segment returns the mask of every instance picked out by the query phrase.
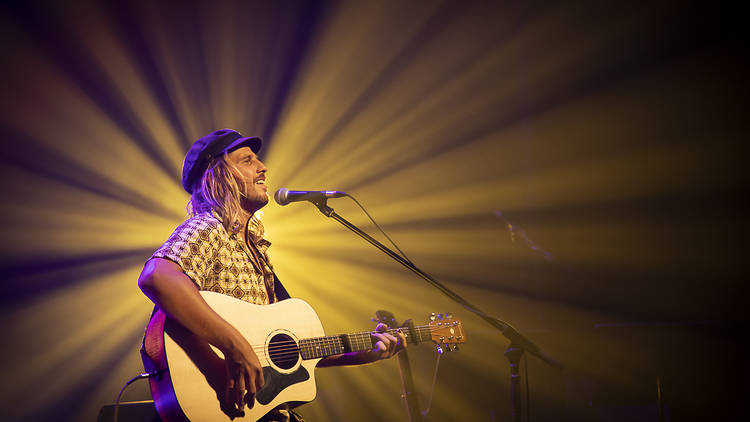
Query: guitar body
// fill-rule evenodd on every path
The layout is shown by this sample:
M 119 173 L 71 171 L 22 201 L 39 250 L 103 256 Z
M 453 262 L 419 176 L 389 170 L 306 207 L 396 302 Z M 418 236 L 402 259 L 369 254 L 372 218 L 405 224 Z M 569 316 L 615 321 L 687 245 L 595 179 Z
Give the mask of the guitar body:
M 245 416 L 237 419 L 255 421 L 282 403 L 288 403 L 293 406 L 313 400 L 316 395 L 314 371 L 319 359 L 302 360 L 298 347 L 299 339 L 325 336 L 319 319 L 310 305 L 299 299 L 290 299 L 269 305 L 254 305 L 219 293 L 202 291 L 200 293 L 212 309 L 240 331 L 252 346 L 258 357 L 263 368 L 265 384 L 256 394 L 253 409 L 245 409 Z M 226 383 L 225 365 L 221 352 L 200 340 L 178 324 L 167 318 L 161 311 L 157 311 L 150 321 L 144 340 L 145 352 L 144 365 L 148 371 L 159 371 L 160 375 L 149 379 L 154 403 L 161 418 L 166 421 L 219 421 L 230 420 L 221 410 L 216 392 L 224 390 Z

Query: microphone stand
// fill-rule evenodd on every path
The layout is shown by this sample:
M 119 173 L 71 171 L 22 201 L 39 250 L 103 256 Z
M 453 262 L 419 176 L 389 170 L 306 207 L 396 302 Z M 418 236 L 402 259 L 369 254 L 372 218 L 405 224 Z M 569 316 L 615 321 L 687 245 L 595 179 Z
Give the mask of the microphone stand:
M 419 276 L 458 304 L 481 318 L 498 330 L 511 342 L 504 354 L 510 363 L 511 382 L 510 387 L 513 421 L 521 422 L 521 407 L 520 374 L 519 370 L 520 360 L 524 352 L 534 355 L 554 368 L 562 369 L 562 365 L 543 353 L 539 347 L 521 334 L 509 324 L 485 313 L 404 258 L 375 239 L 336 213 L 332 208 L 327 205 L 327 197 L 310 200 L 320 211 L 324 215 L 335 220 Z

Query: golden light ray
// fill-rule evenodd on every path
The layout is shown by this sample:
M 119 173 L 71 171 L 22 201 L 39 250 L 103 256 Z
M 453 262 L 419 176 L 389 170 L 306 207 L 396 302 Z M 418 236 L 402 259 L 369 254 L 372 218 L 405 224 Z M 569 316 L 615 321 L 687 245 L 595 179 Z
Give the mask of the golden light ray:
M 149 91 L 148 83 L 138 69 L 136 58 L 129 54 L 123 42 L 112 30 L 114 22 L 96 8 L 86 9 L 87 19 L 92 23 L 84 27 L 70 22 L 70 31 L 78 36 L 76 42 L 85 47 L 99 69 L 108 77 L 107 85 L 129 109 L 136 119 L 137 124 L 144 126 L 144 134 L 151 139 L 162 155 L 169 158 L 171 166 L 178 167 L 181 163 L 182 143 L 177 138 L 153 93 Z M 91 37 L 92 32 L 97 35 Z
M 129 281 L 135 269 L 131 268 L 123 271 L 99 272 L 90 280 L 79 280 L 78 284 L 50 295 L 42 296 L 20 309 L 13 310 L 7 320 L 14 340 L 12 352 L 25 351 L 24 357 L 34 365 L 16 365 L 7 367 L 6 376 L 15 383 L 3 383 L 2 390 L 6 402 L 18 404 L 9 420 L 22 419 L 28 408 L 41 402 L 54 403 L 69 393 L 71 385 L 82 384 L 91 379 L 101 379 L 102 368 L 99 362 L 111 356 L 119 356 L 123 353 L 122 347 L 130 341 L 134 333 L 138 334 L 147 318 L 135 316 L 143 312 L 145 303 L 142 299 L 129 293 L 133 286 Z M 101 300 L 108 297 L 119 297 L 125 300 Z M 16 359 L 19 357 L 3 356 L 7 359 Z M 34 390 L 33 398 L 26 392 Z
M 419 266 L 489 313 L 509 321 L 569 368 L 560 374 L 529 356 L 535 416 L 565 411 L 590 417 L 592 396 L 581 385 L 607 385 L 635 391 L 645 387 L 637 369 L 651 362 L 639 343 L 611 334 L 617 330 L 658 330 L 617 324 L 652 319 L 702 321 L 742 312 L 722 305 L 734 289 L 727 252 L 738 217 L 721 194 L 738 189 L 734 151 L 724 147 L 745 134 L 732 92 L 743 76 L 733 61 L 693 35 L 694 25 L 671 27 L 672 6 L 653 5 L 637 10 L 611 5 L 519 7 L 481 2 L 346 2 L 323 4 L 212 1 L 173 7 L 155 2 L 81 3 L 41 11 L 38 4 L 1 10 L 2 37 L 13 59 L 3 71 L 0 128 L 10 146 L 0 160 L 0 185 L 7 198 L 2 207 L 3 269 L 8 276 L 3 321 L 12 328 L 2 354 L 9 367 L 0 391 L 2 409 L 13 408 L 10 420 L 43 420 L 64 413 L 69 421 L 91 419 L 141 367 L 136 349 L 151 306 L 135 285 L 142 264 L 183 218 L 187 199 L 180 182 L 182 160 L 189 143 L 215 128 L 230 127 L 266 138 L 261 156 L 269 168 L 270 193 L 279 188 L 345 190 L 357 198 Z M 374 310 L 385 309 L 421 325 L 430 313 L 451 311 L 465 322 L 469 339 L 460 353 L 443 355 L 431 411 L 432 420 L 495 420 L 509 414 L 507 362 L 501 355 L 509 342 L 483 322 L 307 204 L 270 205 L 263 210 L 274 266 L 291 293 L 312 303 L 329 334 L 370 330 Z M 310 420 L 403 420 L 396 361 L 358 368 L 328 368 L 318 371 L 319 399 L 299 409 Z M 410 350 L 422 405 L 431 386 L 435 351 L 424 344 Z M 347 198 L 329 201 L 338 213 L 384 241 L 363 213 Z M 683 335 L 699 344 L 726 344 L 726 340 L 698 330 Z M 150 399 L 146 383 L 130 387 L 127 400 Z M 710 207 L 700 201 L 721 201 L 710 225 L 701 214 Z M 529 241 L 555 257 L 548 261 Z

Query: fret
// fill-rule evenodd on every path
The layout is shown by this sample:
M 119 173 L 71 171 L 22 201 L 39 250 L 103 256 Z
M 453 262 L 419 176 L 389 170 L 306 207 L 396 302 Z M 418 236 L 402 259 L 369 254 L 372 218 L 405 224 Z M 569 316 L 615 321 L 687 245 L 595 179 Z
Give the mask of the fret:
M 362 347 L 361 334 L 362 333 L 354 333 L 352 336 L 354 340 L 354 345 L 352 351 L 360 351 Z
M 345 348 L 341 336 L 328 336 L 324 337 L 319 337 L 304 339 L 299 341 L 301 355 L 303 359 L 311 359 L 320 358 L 336 354 L 345 353 Z
M 348 341 L 348 352 L 354 352 L 358 350 L 359 346 L 357 340 L 356 332 L 351 334 L 348 334 L 346 337 Z
M 372 349 L 376 340 L 372 337 L 371 332 L 362 332 L 358 333 L 354 333 L 303 339 L 299 341 L 299 349 L 303 359 L 311 359 L 320 358 L 342 353 L 366 351 Z M 431 332 L 431 328 L 428 324 L 424 326 L 416 326 L 412 329 L 404 328 L 400 329 L 406 337 L 408 344 L 415 344 L 427 341 L 431 341 L 432 337 Z M 387 332 L 397 338 L 399 329 L 390 329 Z
M 431 340 L 430 326 L 421 326 L 419 327 L 415 327 L 414 329 L 414 333 L 415 337 L 414 342 L 417 343 Z
M 353 333 L 346 336 L 348 340 L 348 351 L 355 352 L 367 350 L 371 349 L 370 334 L 368 333 Z M 364 335 L 368 336 L 367 337 L 367 341 L 365 341 Z M 370 347 L 367 347 L 367 343 L 370 343 Z
M 358 347 L 357 351 L 363 351 L 370 350 L 373 346 L 373 340 L 371 336 L 370 332 L 363 332 L 357 334 L 359 347 Z

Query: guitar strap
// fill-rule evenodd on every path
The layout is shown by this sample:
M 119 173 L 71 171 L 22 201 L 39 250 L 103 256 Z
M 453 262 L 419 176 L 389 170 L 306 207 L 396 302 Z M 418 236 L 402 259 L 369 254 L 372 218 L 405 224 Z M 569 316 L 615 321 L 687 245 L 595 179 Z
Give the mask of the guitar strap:
M 276 302 L 291 298 L 289 294 L 276 274 L 273 268 L 266 259 L 266 258 L 261 252 L 249 234 L 249 232 L 246 228 L 245 233 L 245 244 L 241 246 L 247 246 L 246 253 L 248 249 L 252 251 L 248 255 L 256 260 L 262 261 L 269 270 L 270 270 L 274 277 L 274 291 L 276 298 Z M 257 265 L 251 258 L 251 261 L 255 267 L 256 271 L 262 274 L 263 273 L 263 269 L 259 261 Z
M 274 291 L 276 296 L 277 302 L 287 299 L 291 297 L 273 270 L 272 268 L 271 270 L 274 276 Z

